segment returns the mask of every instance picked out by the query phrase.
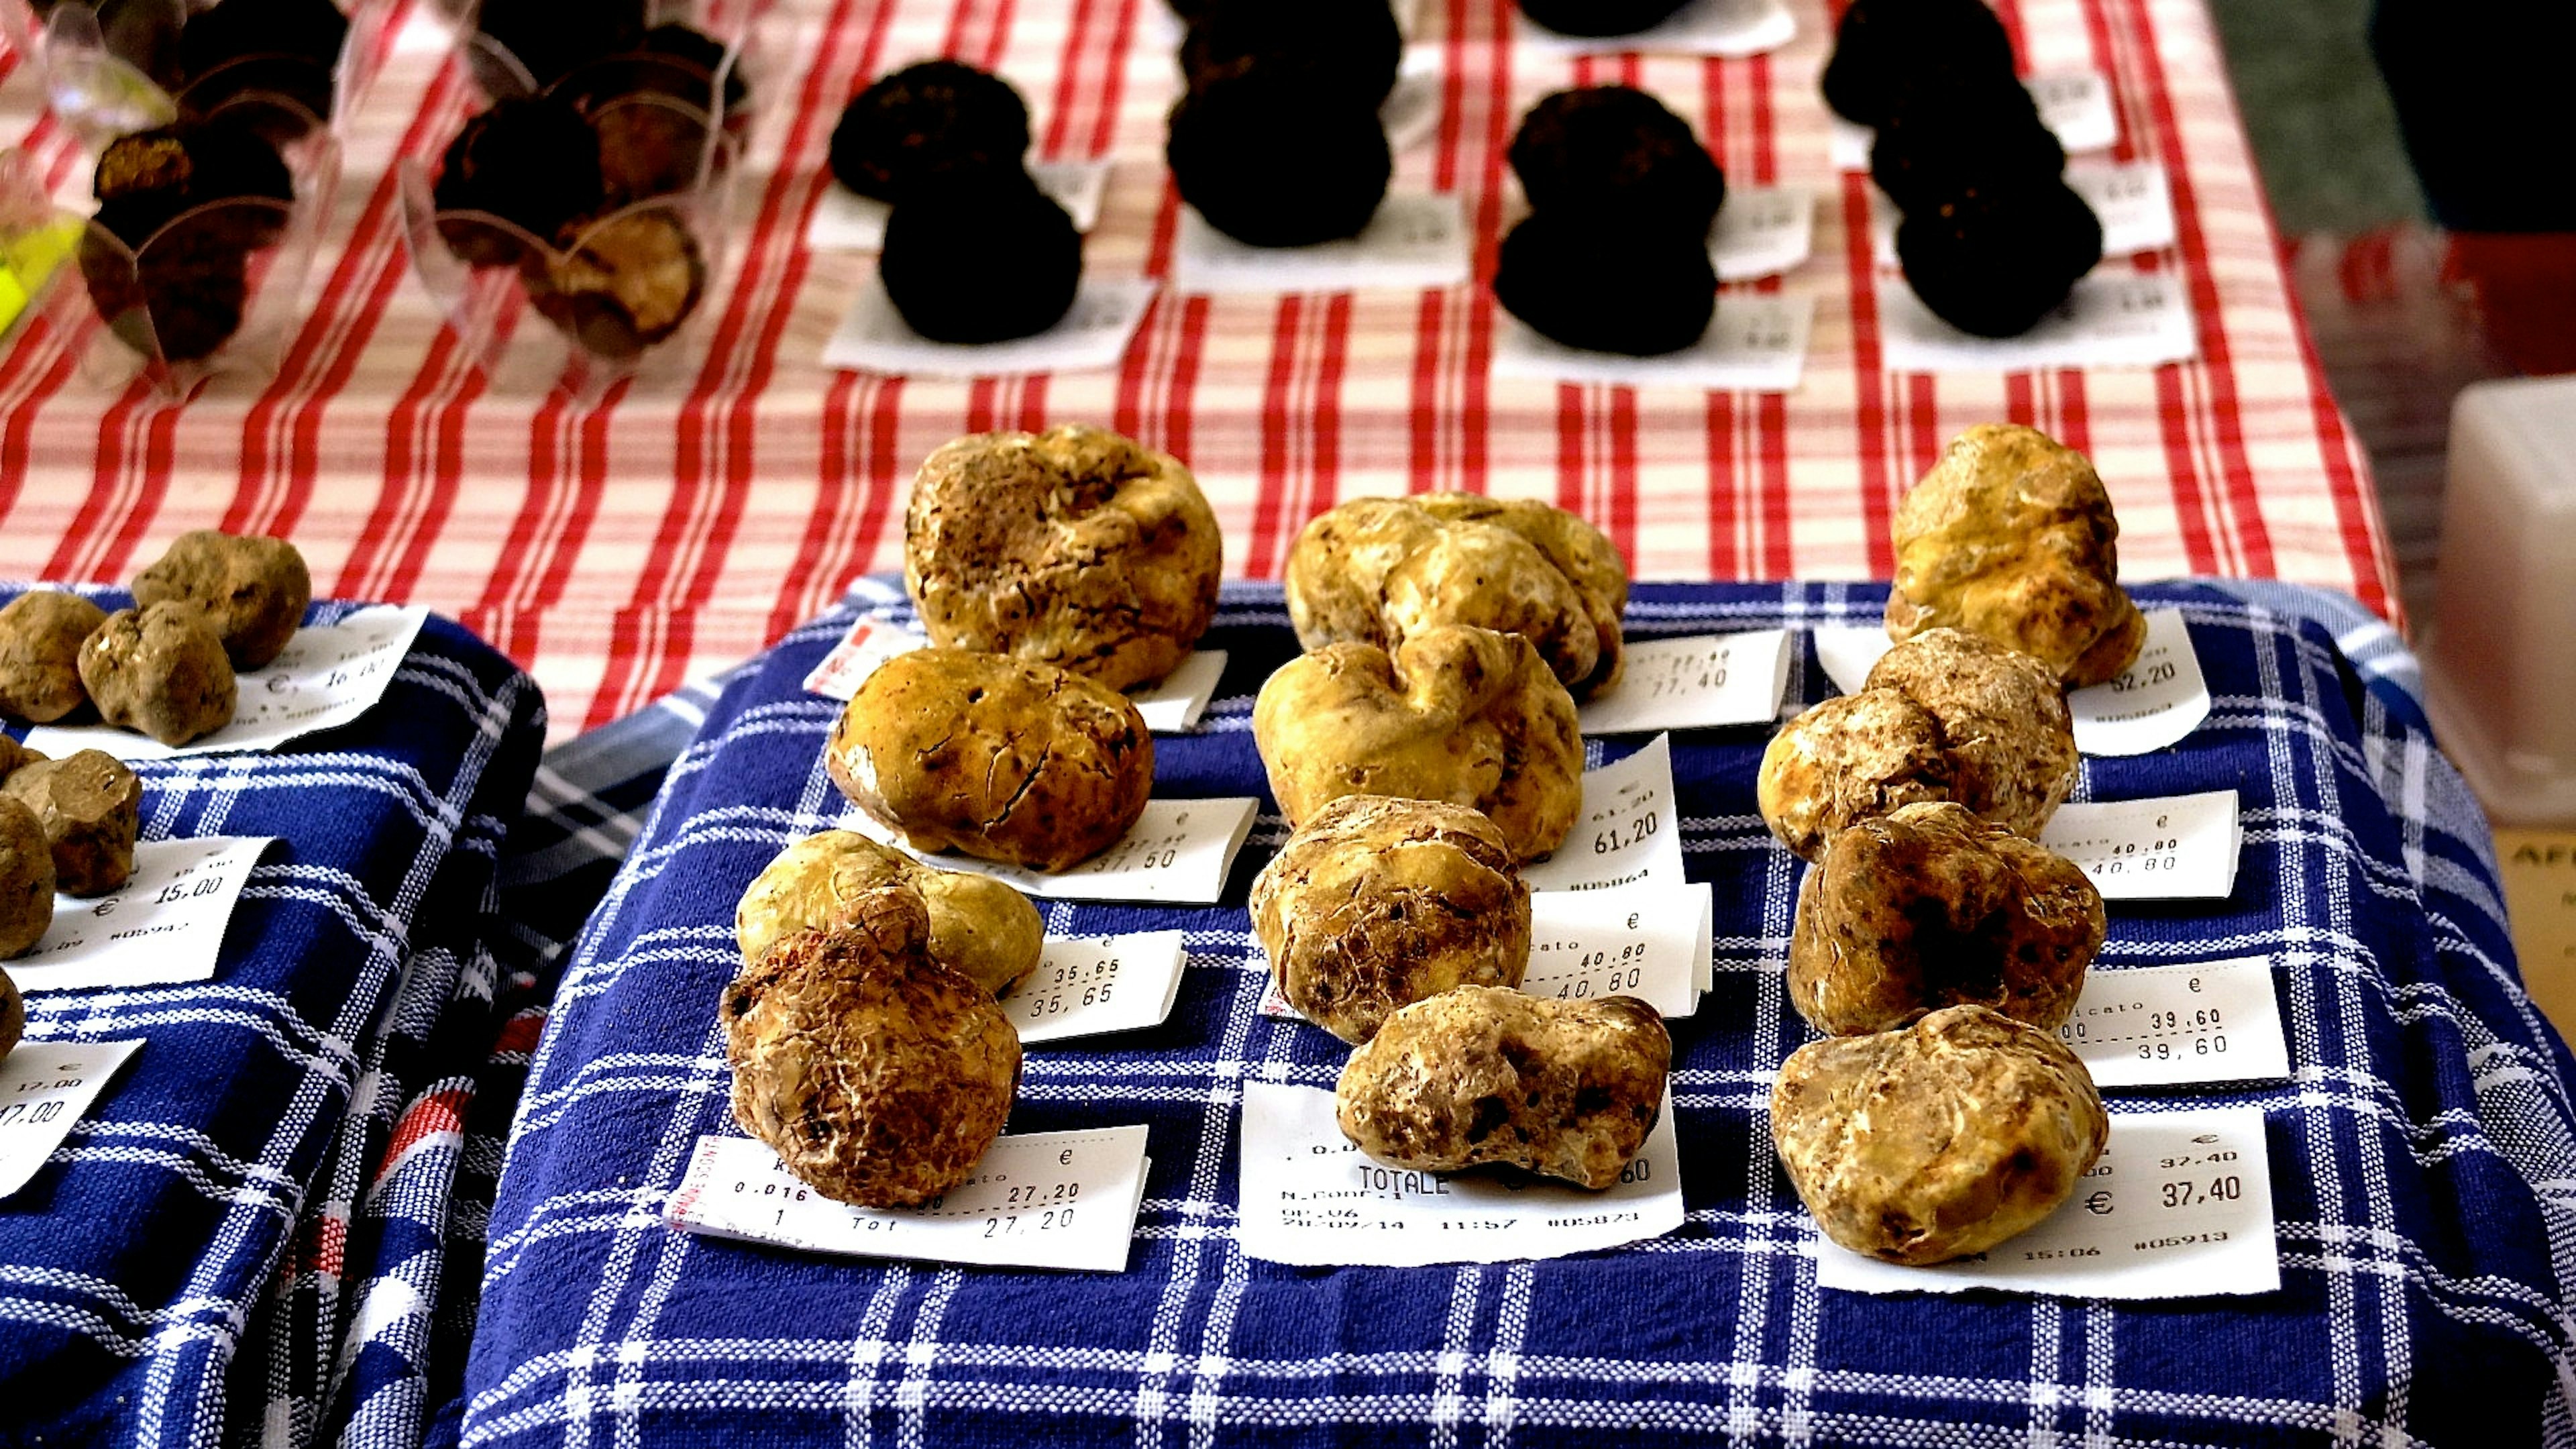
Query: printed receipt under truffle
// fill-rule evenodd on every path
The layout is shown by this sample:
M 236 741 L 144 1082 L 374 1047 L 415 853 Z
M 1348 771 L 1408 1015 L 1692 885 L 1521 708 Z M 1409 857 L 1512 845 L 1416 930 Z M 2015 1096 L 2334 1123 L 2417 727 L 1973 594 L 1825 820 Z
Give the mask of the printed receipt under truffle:
M 1529 894 L 1503 835 L 1482 814 L 1460 805 L 1374 796 L 1347 796 L 1332 802 L 1299 829 L 1253 883 L 1249 906 L 1281 995 L 1307 1019 L 1354 1044 L 1370 1039 L 1392 1011 L 1463 984 L 1516 987 L 1524 977 L 1531 939 Z
M 1154 745 L 1141 715 L 1127 697 L 1090 679 L 1050 665 L 996 654 L 934 648 L 897 655 L 870 674 L 846 705 L 825 748 L 826 769 L 846 797 L 925 853 L 949 850 L 1044 871 L 1062 871 L 1108 848 L 1130 829 L 1145 809 L 1153 779 Z
M 1255 700 L 1254 735 L 1275 798 L 1294 828 L 1333 800 L 1356 793 L 1443 801 L 1478 809 L 1497 826 L 1519 860 L 1535 859 L 1561 845 L 1580 806 L 1582 746 L 1574 703 L 1525 637 L 1461 625 L 1434 625 L 1408 637 L 1393 653 L 1362 643 L 1335 643 L 1291 661 L 1273 674 Z
M 1582 699 L 1616 686 L 1624 666 L 1621 619 L 1628 593 L 1627 567 L 1610 541 L 1580 517 L 1541 502 L 1437 492 L 1408 498 L 1354 499 L 1317 517 L 1302 530 L 1285 564 L 1285 597 L 1302 647 L 1312 651 L 1334 642 L 1363 642 L 1391 650 L 1426 627 L 1441 624 L 1472 625 L 1527 637 L 1569 692 Z
M 1848 1250 L 1916 1267 L 1982 1252 L 2039 1223 L 2064 1202 L 2107 1144 L 2108 1119 L 2085 1067 L 2050 1034 L 1978 1005 L 1936 1011 L 1907 1028 L 1865 1036 L 1831 1038 L 1799 1048 L 1784 1065 L 1771 1097 L 1774 1147 L 1791 1181 L 1826 1236 Z
M 1393 1165 L 1440 1173 L 1484 1165 L 1513 1166 L 1594 1189 L 1611 1187 L 1642 1147 L 1660 1113 L 1672 1044 L 1658 1012 L 1640 999 L 1620 996 L 1561 1002 L 1498 987 L 1464 986 L 1399 1010 L 1349 1060 L 1336 1085 L 1337 1117 L 1343 1133 L 1370 1156 Z
M 801 933 L 781 941 L 726 986 L 720 1004 L 733 1080 L 733 1114 L 747 1132 L 776 1151 L 793 1174 L 835 1200 L 877 1208 L 916 1206 L 963 1183 L 999 1134 L 1007 1117 L 1022 1064 L 1017 1033 L 987 990 L 930 959 L 928 914 L 917 892 L 894 886 L 867 894 L 838 931 Z
M 1212 621 L 1223 560 L 1218 523 L 1191 473 L 1176 459 L 1099 428 L 1067 424 L 1041 434 L 998 432 L 959 437 L 930 454 L 915 478 L 906 512 L 905 583 L 933 644 L 1006 653 L 1073 670 L 1117 690 L 1161 679 L 1185 658 Z
M 1897 569 L 1885 616 L 1891 636 L 1901 642 L 1931 628 L 1958 627 L 2039 658 L 2071 689 L 2109 681 L 2133 663 L 2145 640 L 2145 620 L 2117 581 L 2117 524 L 2109 494 L 2088 459 L 2031 429 L 2012 425 L 1980 425 L 1963 432 L 1902 502 L 1892 523 Z

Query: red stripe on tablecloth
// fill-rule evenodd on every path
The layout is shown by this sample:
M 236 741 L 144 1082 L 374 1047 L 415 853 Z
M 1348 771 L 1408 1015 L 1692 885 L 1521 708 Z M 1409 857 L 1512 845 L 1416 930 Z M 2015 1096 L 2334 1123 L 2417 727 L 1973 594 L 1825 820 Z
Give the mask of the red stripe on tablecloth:
M 2117 49 L 2121 71 L 2140 70 L 2155 153 L 2166 158 L 2186 290 L 2200 333 L 2201 361 L 2159 369 L 2158 386 L 2167 455 L 2177 475 L 2197 493 L 2202 492 L 2200 448 L 2205 437 L 2218 451 L 2218 487 L 2198 500 L 2217 526 L 2203 541 L 2224 543 L 2230 556 L 2204 564 L 2196 555 L 2191 566 L 2271 576 L 2276 568 L 2242 435 L 2233 357 L 2180 131 L 2142 1 L 2128 7 Z
M 2096 0 L 2089 0 L 2077 7 L 2083 17 L 2095 68 L 2112 82 L 2106 88 L 2114 114 L 2118 135 L 2113 154 L 2115 160 L 2125 164 L 2140 158 L 2140 139 L 2137 134 L 2135 118 L 2125 96 L 2126 87 L 2118 83 L 2114 62 L 2115 43 L 2104 6 Z
M 1993 8 L 2006 31 L 2010 43 L 2022 69 L 2027 71 L 2029 67 L 2029 43 L 2018 0 L 1993 0 Z
M 341 597 L 406 598 L 416 587 L 430 551 L 453 513 L 462 482 L 461 452 L 463 413 L 456 405 L 461 394 L 467 403 L 483 393 L 486 381 L 452 328 L 441 326 L 387 420 L 385 481 L 367 522 L 354 538 L 334 593 Z M 425 92 L 412 135 L 436 136 L 461 122 L 466 107 L 462 67 L 452 61 L 440 67 Z M 398 173 L 388 172 L 388 184 L 398 184 Z
M 613 653 L 585 720 L 590 727 L 606 723 L 683 683 L 696 634 L 697 605 L 712 596 L 756 478 L 758 398 L 774 373 L 776 352 L 807 266 L 801 234 L 827 183 L 821 154 L 838 114 L 829 99 L 840 92 L 827 65 L 809 68 L 776 170 L 763 190 L 747 253 L 691 395 L 680 411 L 674 485 L 619 628 L 620 638 L 652 638 L 658 649 L 624 648 Z M 852 0 L 839 0 L 824 23 L 826 35 L 847 30 Z
M 899 425 L 903 380 L 836 371 L 827 389 L 822 413 L 817 500 L 770 616 L 766 637 L 776 638 L 808 614 L 812 600 L 837 590 L 873 555 L 887 515 L 883 493 L 891 484 L 891 471 L 856 474 L 851 465 L 856 448 L 849 433 L 863 394 L 874 409 L 864 442 L 872 464 L 879 456 L 892 457 Z M 879 4 L 874 10 L 851 69 L 824 94 L 854 90 L 859 78 L 872 76 L 879 67 L 895 5 Z M 828 39 L 817 73 L 829 67 L 839 32 Z M 854 500 L 859 506 L 859 522 L 845 533 L 844 518 Z
M 328 405 L 345 389 L 404 273 L 400 228 L 399 172 L 389 166 L 366 204 L 311 317 L 300 331 L 276 379 L 253 407 L 244 424 L 243 484 L 218 526 L 229 532 L 292 536 L 300 523 L 318 480 L 318 433 Z M 268 502 L 272 440 L 280 411 L 287 413 L 288 454 L 284 496 L 272 505 Z M 394 155 L 413 155 L 422 147 L 438 108 L 426 99 L 405 130 Z M 395 6 L 383 33 L 386 43 L 409 10 L 408 0 Z
M 2277 568 L 2242 432 L 2237 379 L 2227 347 L 2206 238 L 2200 234 L 2198 205 L 2182 159 L 2182 148 L 2148 0 L 2135 0 L 2133 20 L 2157 126 L 2164 138 L 2184 263 L 2192 282 L 2193 306 L 2203 325 L 2204 371 L 2212 396 L 2212 413 L 2226 465 L 2229 494 L 2247 534 L 2244 568 L 2259 576 L 2273 576 Z M 2327 389 L 2297 293 L 2275 252 L 2272 273 L 2296 342 L 2321 464 L 2328 477 L 2327 499 L 2360 602 L 2385 616 L 2396 617 L 2393 560 L 2382 548 L 2374 491 L 2360 473 L 2344 419 Z M 2252 186 L 2256 205 L 2264 208 L 2267 232 L 2279 234 L 2259 184 Z M 2251 150 L 2238 117 L 2237 135 L 2240 148 Z
M 1274 311 L 1270 368 L 1266 377 L 1260 431 L 1260 486 L 1244 563 L 1246 575 L 1265 578 L 1272 573 L 1278 539 L 1292 505 L 1289 497 L 1298 471 L 1292 454 L 1300 442 L 1289 420 L 1298 400 L 1295 374 L 1299 352 L 1298 334 L 1311 299 L 1298 293 L 1279 297 Z
M 1102 84 L 1093 89 L 1099 98 L 1094 127 L 1086 155 L 1099 156 L 1108 154 L 1114 144 L 1115 128 L 1121 107 L 1126 57 L 1131 49 L 1139 4 L 1157 3 L 1157 0 L 1118 0 L 1114 25 L 1107 49 L 1108 60 Z
M 1888 377 L 1884 371 L 1875 288 L 1873 245 L 1868 224 L 1868 186 L 1865 172 L 1842 175 L 1845 257 L 1851 312 L 1855 437 L 1858 447 L 1859 510 L 1863 519 L 1870 574 L 1883 577 L 1893 572 L 1893 554 L 1889 531 L 1895 487 L 1889 455 L 1890 415 Z

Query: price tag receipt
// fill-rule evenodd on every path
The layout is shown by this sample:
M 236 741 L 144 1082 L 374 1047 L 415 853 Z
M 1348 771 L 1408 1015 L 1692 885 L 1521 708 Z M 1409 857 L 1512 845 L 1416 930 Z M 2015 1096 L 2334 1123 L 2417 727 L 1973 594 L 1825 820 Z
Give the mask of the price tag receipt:
M 825 1197 L 789 1172 L 771 1148 L 748 1138 L 701 1136 L 682 1181 L 665 1205 L 664 1218 L 675 1229 L 816 1251 L 944 1262 L 1116 1272 L 1125 1267 L 1148 1166 L 1144 1125 L 1093 1130 L 1006 1135 L 996 1140 L 967 1182 L 915 1210 L 880 1210 L 857 1207 Z

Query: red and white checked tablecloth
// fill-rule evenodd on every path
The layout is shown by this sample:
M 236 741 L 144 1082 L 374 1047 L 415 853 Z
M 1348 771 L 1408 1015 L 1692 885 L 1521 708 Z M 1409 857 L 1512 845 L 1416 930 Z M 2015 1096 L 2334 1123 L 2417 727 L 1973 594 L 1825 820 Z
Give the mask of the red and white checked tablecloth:
M 307 321 L 273 383 L 215 387 L 180 409 L 82 382 L 78 336 L 38 323 L 0 357 L 0 576 L 120 579 L 182 529 L 211 526 L 291 535 L 330 595 L 418 601 L 461 617 L 539 677 L 561 733 L 614 718 L 693 674 L 748 655 L 861 573 L 899 565 L 901 499 L 917 460 L 955 433 L 1072 420 L 1099 421 L 1179 454 L 1197 470 L 1226 529 L 1230 574 L 1272 576 L 1304 519 L 1350 495 L 1448 487 L 1550 498 L 1605 527 L 1643 578 L 1865 577 L 1890 572 L 1889 510 L 1952 433 L 1980 420 L 2029 422 L 2092 454 L 2119 504 L 2127 575 L 2266 574 L 2345 589 L 2386 612 L 2391 570 L 2368 475 L 2305 343 L 2202 0 L 2000 0 L 2027 65 L 2104 71 L 2116 92 L 2124 159 L 2161 159 L 2172 175 L 2181 271 L 2201 329 L 2202 360 L 2153 370 L 1926 377 L 1882 370 L 1862 178 L 1833 172 L 1815 79 L 1830 42 L 1826 0 L 1794 0 L 1799 39 L 1762 59 L 1539 58 L 1508 43 L 1515 16 L 1502 0 L 1426 0 L 1419 41 L 1444 52 L 1445 110 L 1435 139 L 1400 156 L 1397 186 L 1462 194 L 1486 276 L 1507 209 L 1505 146 L 1521 113 L 1542 94 L 1573 82 L 1619 80 L 1649 88 L 1695 122 L 1737 184 L 1806 183 L 1825 191 L 1814 260 L 1770 287 L 1817 297 L 1815 338 L 1800 392 L 1770 397 L 1492 379 L 1495 309 L 1474 290 L 1161 300 L 1117 371 L 965 384 L 835 373 L 817 359 L 873 258 L 808 252 L 799 239 L 823 189 L 826 141 L 844 98 L 889 66 L 944 51 L 1002 71 L 1028 95 L 1042 152 L 1119 162 L 1086 262 L 1096 277 L 1167 273 L 1178 207 L 1160 162 L 1163 113 L 1177 86 L 1159 0 L 784 0 L 795 39 L 754 146 L 734 282 L 716 291 L 703 364 L 660 393 L 628 386 L 595 406 L 494 388 L 465 359 L 406 265 L 390 158 L 443 145 L 472 99 L 422 22 L 388 27 L 392 57 L 360 114 Z M 53 181 L 76 180 L 85 163 L 42 107 L 29 65 L 12 64 L 0 101 Z

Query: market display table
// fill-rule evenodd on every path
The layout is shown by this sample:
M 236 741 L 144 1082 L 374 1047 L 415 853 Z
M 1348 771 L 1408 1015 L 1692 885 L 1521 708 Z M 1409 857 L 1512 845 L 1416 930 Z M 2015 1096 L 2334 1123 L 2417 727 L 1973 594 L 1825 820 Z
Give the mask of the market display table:
M 1181 212 L 1160 162 L 1164 112 L 1178 84 L 1159 0 L 781 0 L 789 34 L 746 175 L 733 281 L 710 298 L 705 355 L 664 389 L 621 388 L 598 406 L 495 389 L 467 361 L 406 266 L 391 157 L 436 153 L 474 101 L 418 3 L 358 121 L 308 320 L 276 381 L 258 390 L 219 383 L 184 409 L 85 385 L 75 362 L 95 327 L 34 327 L 0 355 L 0 577 L 122 578 L 180 529 L 213 525 L 293 536 L 329 594 L 422 602 L 462 618 L 545 684 L 559 736 L 618 717 L 692 676 L 742 659 L 833 598 L 853 576 L 898 562 L 903 491 L 919 459 L 959 432 L 1075 420 L 1105 424 L 1176 453 L 1196 469 L 1225 527 L 1230 574 L 1270 578 L 1304 519 L 1351 495 L 1452 487 L 1552 499 L 1599 523 L 1643 578 L 1883 578 L 1892 503 L 1963 426 L 2006 419 L 2036 425 L 2093 456 L 2117 501 L 2130 574 L 2278 577 L 2342 590 L 2385 612 L 2390 572 L 2368 477 L 2305 344 L 2201 0 L 2005 0 L 2000 9 L 2032 69 L 2094 69 L 2109 78 L 2124 159 L 2162 162 L 2171 180 L 2178 243 L 2135 264 L 2176 274 L 2194 314 L 2200 359 L 2153 369 L 1930 376 L 1889 372 L 1870 269 L 1866 180 L 1834 171 L 1816 78 L 1830 42 L 1826 4 L 1794 0 L 1797 39 L 1767 57 L 1563 59 L 1513 42 L 1516 14 L 1499 0 L 1426 0 L 1418 33 L 1441 78 L 1439 126 L 1397 159 L 1397 190 L 1454 192 L 1464 204 L 1480 278 L 1520 204 L 1503 155 L 1519 116 L 1543 94 L 1576 82 L 1622 80 L 1650 89 L 1699 127 L 1736 186 L 1800 185 L 1820 193 L 1814 257 L 1781 280 L 1732 286 L 1816 299 L 1803 386 L 1784 396 L 1495 378 L 1496 309 L 1477 288 L 1160 299 L 1116 369 L 1006 381 L 946 382 L 833 372 L 819 363 L 824 342 L 874 271 L 871 256 L 809 252 L 802 233 L 828 187 L 823 156 L 838 107 L 865 80 L 904 61 L 945 51 L 1000 70 L 1028 96 L 1042 155 L 1116 161 L 1086 261 L 1093 278 L 1168 276 Z M 49 184 L 77 195 L 87 170 L 21 61 L 0 88 L 0 135 L 22 135 Z
M 193 1446 L 246 1442 L 294 1422 L 285 1409 L 333 1377 L 354 1302 L 341 1287 L 362 1277 L 405 1280 L 433 1298 L 441 1266 L 436 1234 L 385 1232 L 383 1202 L 445 1204 L 460 1151 L 453 1114 L 413 1110 L 412 1092 L 482 1051 L 508 927 L 495 918 L 500 858 L 542 750 L 544 704 L 527 676 L 449 621 L 428 620 L 378 702 L 358 721 L 269 752 L 202 754 L 138 763 L 145 841 L 272 837 L 243 882 L 205 979 L 33 992 L 25 1040 L 7 1058 L 12 1103 L 25 1084 L 104 1044 L 140 1041 L 51 1150 L 29 1153 L 21 1114 L 0 1103 L 6 1148 L 31 1175 L 0 1204 L 0 1444 Z M 129 892 L 55 917 L 98 937 L 121 930 L 154 905 Z M 179 949 L 163 935 L 144 942 L 147 967 Z M 399 1333 L 385 1294 L 372 1326 Z M 334 623 L 348 606 L 322 604 L 308 622 Z M 31 988 L 44 961 L 8 963 Z
M 2079 800 L 2120 800 L 2222 788 L 2240 792 L 2244 848 L 2225 900 L 2115 904 L 2096 974 L 2254 956 L 2266 964 L 2289 1049 L 2286 1081 L 2112 1094 L 2115 1118 L 2225 1105 L 2260 1111 L 2281 1285 L 2273 1293 L 2146 1302 L 1997 1294 L 1868 1296 L 1818 1287 L 1818 1235 L 1773 1160 L 1765 1115 L 1773 1072 L 1811 1032 L 1783 1004 L 1781 965 L 1800 871 L 1754 812 L 1753 779 L 1767 725 L 1671 736 L 1685 872 L 1715 886 L 1715 987 L 1674 1030 L 1671 1098 L 1686 1219 L 1646 1242 L 1547 1261 L 1416 1268 L 1290 1268 L 1246 1256 L 1237 1171 L 1246 1097 L 1262 1083 L 1330 1087 L 1347 1049 L 1315 1027 L 1258 1012 L 1265 974 L 1243 904 L 1249 880 L 1286 834 L 1267 805 L 1216 906 L 1045 905 L 1050 936 L 1177 928 L 1188 952 L 1175 1007 L 1159 1027 L 1029 1048 L 1011 1133 L 1143 1125 L 1151 1167 L 1124 1272 L 1050 1271 L 826 1256 L 675 1231 L 664 1221 L 702 1135 L 735 1136 L 716 996 L 736 970 L 735 898 L 785 842 L 850 819 L 818 760 L 837 705 L 800 688 L 853 611 L 802 626 L 709 711 L 570 963 L 527 1087 L 500 1187 L 461 1425 L 464 1444 L 1664 1443 L 1703 1434 L 1827 1443 L 2017 1442 L 2060 1434 L 2110 1442 L 2534 1442 L 2566 1425 L 2567 1290 L 2576 1262 L 2557 1197 L 2576 1166 L 2569 1058 L 2518 989 L 2481 818 L 2405 694 L 2356 670 L 2318 623 L 2199 584 L 2142 588 L 2143 605 L 2181 609 L 2214 706 L 2179 746 L 2132 758 L 2087 758 Z M 1274 589 L 1234 586 L 1206 643 L 1231 657 L 1202 728 L 1156 740 L 1158 797 L 1264 794 L 1248 722 L 1256 685 L 1296 649 Z M 1631 638 L 1874 621 L 1879 588 L 1790 584 L 1642 587 L 1628 612 Z M 1786 712 L 1833 692 L 1805 633 L 1793 634 Z M 909 609 L 880 582 L 873 612 L 902 623 Z M 1634 737 L 1597 743 L 1595 761 L 1634 750 Z

